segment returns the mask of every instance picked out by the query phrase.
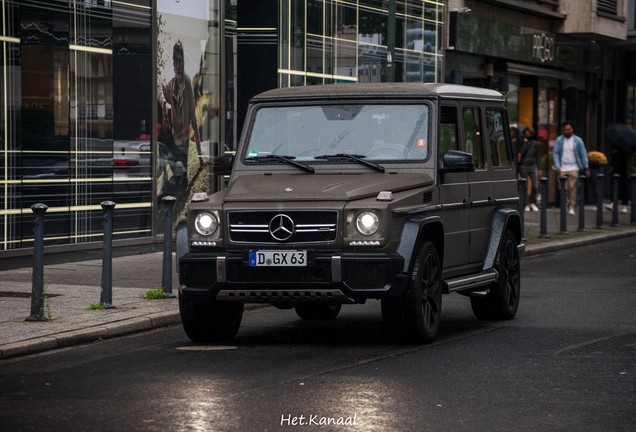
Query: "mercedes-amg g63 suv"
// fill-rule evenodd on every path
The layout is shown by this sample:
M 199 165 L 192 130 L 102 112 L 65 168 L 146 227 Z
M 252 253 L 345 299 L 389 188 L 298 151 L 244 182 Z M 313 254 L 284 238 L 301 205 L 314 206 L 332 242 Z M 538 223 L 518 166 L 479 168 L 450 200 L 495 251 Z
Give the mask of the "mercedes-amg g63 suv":
M 336 318 L 343 304 L 362 304 L 369 300 L 381 300 L 382 317 L 398 338 L 413 342 L 431 342 L 439 329 L 443 294 L 455 292 L 468 297 L 477 319 L 510 319 L 516 315 L 519 300 L 521 240 L 517 179 L 511 150 L 504 96 L 496 91 L 448 84 L 403 83 L 308 86 L 279 89 L 260 94 L 252 99 L 237 154 L 217 157 L 213 162 L 213 172 L 229 176 L 228 187 L 212 195 L 197 194 L 188 206 L 187 219 L 177 225 L 177 254 L 180 286 L 179 305 L 186 334 L 195 341 L 231 340 L 239 329 L 245 303 L 266 303 L 282 309 L 294 308 L 302 320 L 324 320 Z

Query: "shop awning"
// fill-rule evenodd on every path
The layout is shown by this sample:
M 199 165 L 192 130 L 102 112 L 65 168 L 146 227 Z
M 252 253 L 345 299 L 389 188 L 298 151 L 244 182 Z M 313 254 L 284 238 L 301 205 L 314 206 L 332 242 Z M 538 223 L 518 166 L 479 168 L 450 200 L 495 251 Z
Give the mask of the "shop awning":
M 573 80 L 571 73 L 553 69 L 510 62 L 504 62 L 505 72 L 521 75 L 530 75 L 553 79 L 569 81 Z

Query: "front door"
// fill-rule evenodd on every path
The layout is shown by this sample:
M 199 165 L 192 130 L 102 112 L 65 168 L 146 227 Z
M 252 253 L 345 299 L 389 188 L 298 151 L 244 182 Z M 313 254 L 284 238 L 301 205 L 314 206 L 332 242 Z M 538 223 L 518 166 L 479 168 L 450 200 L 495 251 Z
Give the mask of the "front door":
M 469 195 L 468 178 L 467 173 L 447 173 L 440 179 L 441 183 L 439 190 L 440 196 L 440 202 L 444 207 L 444 248 L 443 267 L 448 268 L 466 264 L 467 252 L 469 243 L 469 215 L 466 209 L 470 199 Z M 438 153 L 438 166 L 443 168 L 443 154 L 450 149 L 459 150 L 458 119 L 459 105 L 445 105 L 440 107 L 440 125 Z
M 478 104 L 467 102 L 462 104 L 463 131 L 464 145 L 467 152 L 473 154 L 476 171 L 468 173 L 470 210 L 470 231 L 467 263 L 477 263 L 483 261 L 489 242 L 493 207 L 491 203 L 491 176 L 484 139 L 483 110 Z

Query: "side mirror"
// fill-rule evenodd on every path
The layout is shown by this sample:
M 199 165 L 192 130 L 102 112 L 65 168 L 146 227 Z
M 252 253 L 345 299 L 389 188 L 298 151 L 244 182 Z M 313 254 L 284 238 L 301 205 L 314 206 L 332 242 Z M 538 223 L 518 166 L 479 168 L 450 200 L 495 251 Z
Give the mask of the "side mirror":
M 444 167 L 440 167 L 439 171 L 441 176 L 447 173 L 452 173 L 471 172 L 475 171 L 474 159 L 473 158 L 473 154 L 456 150 L 448 150 L 443 157 L 443 161 Z
M 215 175 L 230 175 L 232 170 L 234 159 L 234 154 L 226 154 L 226 155 L 215 157 L 212 162 L 212 173 Z

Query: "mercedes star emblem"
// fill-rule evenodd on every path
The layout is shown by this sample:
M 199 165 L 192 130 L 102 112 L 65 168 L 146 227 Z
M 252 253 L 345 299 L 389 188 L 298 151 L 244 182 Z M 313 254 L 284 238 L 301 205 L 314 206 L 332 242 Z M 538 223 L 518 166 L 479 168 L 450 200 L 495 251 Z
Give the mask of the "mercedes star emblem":
M 288 216 L 283 214 L 279 214 L 272 218 L 269 224 L 269 232 L 276 240 L 283 241 L 287 240 L 293 235 L 295 226 L 293 220 Z

